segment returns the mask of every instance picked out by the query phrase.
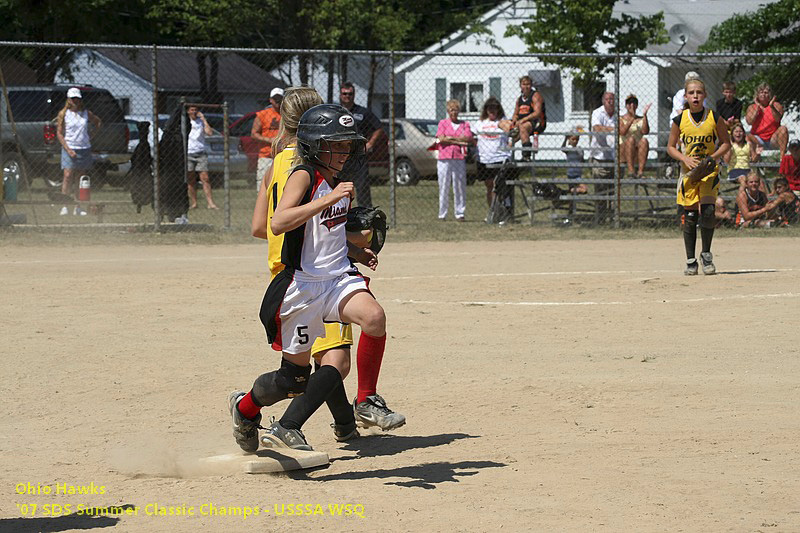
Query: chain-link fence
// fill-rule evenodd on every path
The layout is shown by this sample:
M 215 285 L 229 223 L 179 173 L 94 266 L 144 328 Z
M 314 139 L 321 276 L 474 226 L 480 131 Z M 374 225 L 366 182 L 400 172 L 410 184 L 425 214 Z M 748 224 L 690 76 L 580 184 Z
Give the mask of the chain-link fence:
M 363 175 L 351 176 L 357 186 L 357 203 L 382 206 L 396 226 L 428 225 L 439 219 L 497 223 L 602 224 L 666 223 L 674 218 L 678 166 L 666 151 L 674 116 L 682 110 L 682 91 L 687 73 L 696 72 L 705 83 L 708 107 L 727 120 L 738 141 L 732 160 L 720 168 L 721 192 L 732 212 L 742 167 L 756 171 L 770 188 L 788 141 L 800 134 L 797 112 L 800 55 L 556 56 L 149 47 L 0 43 L 0 70 L 3 92 L 0 102 L 0 157 L 3 163 L 4 220 L 41 226 L 91 223 L 190 228 L 203 225 L 249 232 L 257 185 L 271 156 L 268 140 L 278 128 L 268 111 L 272 89 L 303 85 L 314 87 L 325 101 L 349 104 L 369 144 L 369 162 Z M 585 57 L 609 66 L 588 77 L 562 65 Z M 772 84 L 771 93 L 756 92 L 762 83 Z M 81 99 L 68 98 L 72 87 L 79 89 Z M 745 139 L 732 127 L 740 120 Z

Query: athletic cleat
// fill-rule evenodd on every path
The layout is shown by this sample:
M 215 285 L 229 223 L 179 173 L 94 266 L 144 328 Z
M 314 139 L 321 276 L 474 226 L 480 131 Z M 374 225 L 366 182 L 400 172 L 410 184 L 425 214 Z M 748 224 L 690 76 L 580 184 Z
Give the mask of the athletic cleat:
M 275 448 L 289 448 L 297 450 L 313 451 L 313 449 L 307 442 L 301 430 L 288 429 L 284 428 L 278 421 L 274 421 L 271 425 L 261 437 L 261 441 L 265 446 Z
M 260 413 L 255 419 L 246 419 L 238 410 L 238 403 L 245 394 L 243 391 L 233 391 L 229 396 L 229 406 L 233 424 L 233 435 L 241 448 L 248 453 L 255 453 L 259 446 L 258 431 L 262 417 Z
M 383 398 L 379 395 L 375 394 L 367 397 L 366 401 L 358 403 L 354 399 L 354 411 L 356 419 L 360 426 L 366 428 L 376 426 L 385 431 L 395 429 L 404 425 L 406 421 L 405 416 L 399 413 L 394 412 L 388 408 Z
M 712 275 L 716 274 L 716 269 L 713 263 L 713 256 L 711 252 L 702 252 L 701 254 L 702 268 L 704 275 Z
M 699 266 L 696 258 L 691 258 L 693 259 L 687 260 L 686 266 L 684 270 L 684 275 L 689 276 L 693 276 L 698 274 Z
M 349 440 L 360 436 L 357 427 L 355 420 L 353 422 L 346 424 L 339 425 L 341 424 L 332 423 L 331 426 L 333 429 L 336 441 L 340 442 L 344 442 Z

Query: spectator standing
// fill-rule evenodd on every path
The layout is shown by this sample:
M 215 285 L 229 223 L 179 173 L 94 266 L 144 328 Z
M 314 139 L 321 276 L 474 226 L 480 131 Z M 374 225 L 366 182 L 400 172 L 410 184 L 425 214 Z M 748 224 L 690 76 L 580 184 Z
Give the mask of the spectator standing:
M 744 128 L 741 123 L 736 123 L 731 130 L 731 150 L 722 157 L 728 166 L 728 173 L 727 178 L 729 182 L 734 182 L 739 183 L 743 187 L 745 183 L 745 178 L 750 172 L 750 149 L 746 139 Z
M 74 87 L 67 91 L 65 106 L 57 115 L 57 137 L 62 147 L 61 158 L 61 167 L 63 171 L 62 194 L 75 197 L 78 184 L 76 177 L 80 172 L 87 172 L 93 167 L 93 160 L 91 148 L 91 134 L 89 126 L 92 123 L 97 131 L 102 125 L 101 119 L 85 108 L 80 90 Z M 74 215 L 87 215 L 86 211 L 76 204 L 73 211 Z M 64 205 L 60 212 L 61 216 L 67 215 L 69 211 L 68 206 Z
M 257 190 L 260 190 L 262 181 L 266 175 L 273 163 L 272 144 L 278 137 L 281 117 L 280 112 L 280 108 L 284 93 L 283 88 L 275 87 L 270 93 L 269 99 L 270 105 L 264 109 L 257 112 L 251 130 L 251 137 L 257 141 L 261 146 L 259 150 L 259 155 L 257 163 L 256 186 Z
M 520 78 L 520 87 L 521 93 L 516 102 L 514 113 L 512 117 L 512 127 L 517 129 L 523 147 L 522 161 L 530 161 L 532 151 L 538 150 L 538 135 L 546 129 L 546 112 L 544 100 L 541 94 L 533 87 L 531 78 L 526 75 Z M 531 141 L 531 136 L 537 141 L 535 147 Z
M 477 164 L 477 177 L 485 182 L 487 206 L 491 208 L 496 192 L 506 192 L 504 183 L 501 191 L 496 191 L 496 181 L 502 168 L 488 168 L 487 165 L 494 164 L 501 164 L 510 160 L 511 156 L 508 133 L 511 128 L 511 122 L 506 118 L 501 103 L 494 97 L 490 97 L 484 103 L 479 120 L 472 125 L 472 132 L 477 140 L 478 159 Z M 503 195 L 504 202 L 508 195 Z
M 628 176 L 642 178 L 649 150 L 649 142 L 644 136 L 650 132 L 647 116 L 651 103 L 646 106 L 642 116 L 637 115 L 638 98 L 632 94 L 625 99 L 626 114 L 620 118 L 620 152 L 621 160 L 627 162 Z M 638 162 L 638 173 L 635 173 L 635 166 Z
M 355 88 L 351 82 L 347 81 L 340 86 L 340 104 L 349 111 L 355 120 L 357 130 L 366 140 L 367 161 L 372 152 L 382 143 L 386 143 L 386 135 L 377 116 L 368 108 L 355 104 Z M 358 205 L 362 207 L 372 207 L 371 192 L 369 181 L 369 172 L 368 163 L 365 163 L 351 178 L 356 187 L 356 197 Z M 345 176 L 346 179 L 351 177 Z
M 779 170 L 779 174 L 787 180 L 790 189 L 800 198 L 800 140 L 796 139 L 791 141 L 788 146 L 789 154 L 786 154 L 781 160 Z
M 613 179 L 613 167 L 599 165 L 612 163 L 614 159 L 614 133 L 617 121 L 614 116 L 615 112 L 614 105 L 615 95 L 611 92 L 605 92 L 602 97 L 602 105 L 593 111 L 591 118 L 591 130 L 594 134 L 591 143 L 591 162 L 596 165 L 592 167 L 592 179 Z M 611 205 L 609 201 L 601 200 L 595 203 L 595 221 L 599 223 L 603 222 L 608 214 Z M 595 184 L 595 194 L 602 195 L 608 193 L 613 186 L 609 183 Z
M 466 171 L 465 158 L 468 146 L 474 144 L 474 138 L 468 122 L 459 120 L 460 103 L 457 99 L 447 100 L 446 107 L 448 118 L 439 121 L 437 132 L 438 150 L 437 170 L 439 190 L 439 207 L 438 218 L 443 221 L 447 216 L 449 205 L 449 190 L 452 184 L 454 199 L 454 210 L 456 221 L 465 222 L 466 196 Z
M 730 131 L 737 122 L 741 122 L 741 117 L 743 109 L 742 101 L 736 97 L 736 84 L 730 80 L 723 83 L 723 91 L 722 89 L 723 98 L 717 101 L 716 106 L 717 115 L 725 121 Z
M 754 103 L 748 107 L 745 118 L 751 126 L 751 130 L 747 140 L 751 143 L 751 160 L 757 161 L 762 150 L 779 148 L 781 160 L 786 153 L 788 140 L 788 129 L 780 124 L 784 113 L 784 107 L 776 99 L 769 84 L 763 83 L 757 87 L 754 97 Z
M 197 195 L 196 184 L 198 176 L 201 181 L 208 209 L 219 209 L 213 201 L 211 184 L 209 180 L 207 147 L 205 137 L 207 135 L 213 135 L 213 130 L 203 115 L 196 106 L 191 106 L 186 110 L 191 128 L 188 135 L 187 154 L 188 184 L 187 184 L 190 209 L 197 209 Z

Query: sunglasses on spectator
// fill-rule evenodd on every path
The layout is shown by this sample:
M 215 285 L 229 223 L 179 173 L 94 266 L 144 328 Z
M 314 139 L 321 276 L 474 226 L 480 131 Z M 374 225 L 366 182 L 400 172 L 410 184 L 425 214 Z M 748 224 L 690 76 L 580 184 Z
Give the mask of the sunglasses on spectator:
M 339 93 L 343 96 L 354 96 L 354 91 L 342 91 Z

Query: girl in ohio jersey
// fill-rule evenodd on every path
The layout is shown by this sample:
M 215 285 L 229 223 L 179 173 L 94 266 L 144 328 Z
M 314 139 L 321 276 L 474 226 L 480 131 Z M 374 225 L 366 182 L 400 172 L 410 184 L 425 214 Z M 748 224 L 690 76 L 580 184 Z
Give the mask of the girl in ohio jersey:
M 715 204 L 719 188 L 719 161 L 730 148 L 730 141 L 725 121 L 717 117 L 713 111 L 704 107 L 703 102 L 706 95 L 705 85 L 700 79 L 689 79 L 685 85 L 685 96 L 688 108 L 673 119 L 667 149 L 670 156 L 681 163 L 681 169 L 677 192 L 677 201 L 687 260 L 684 275 L 697 275 L 699 266 L 695 254 L 698 221 L 701 228 L 702 251 L 701 258 L 704 275 L 716 274 L 711 248 L 715 225 Z M 713 169 L 703 176 L 691 176 L 691 170 L 708 157 L 714 159 Z M 683 152 L 678 149 L 678 141 L 682 142 Z

